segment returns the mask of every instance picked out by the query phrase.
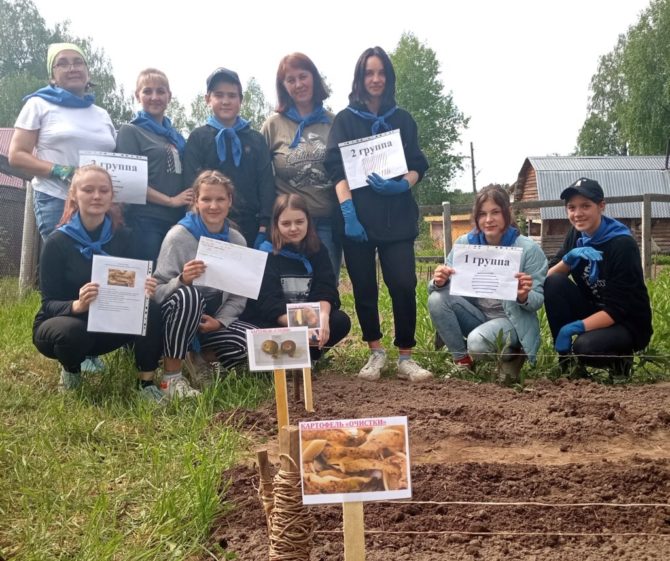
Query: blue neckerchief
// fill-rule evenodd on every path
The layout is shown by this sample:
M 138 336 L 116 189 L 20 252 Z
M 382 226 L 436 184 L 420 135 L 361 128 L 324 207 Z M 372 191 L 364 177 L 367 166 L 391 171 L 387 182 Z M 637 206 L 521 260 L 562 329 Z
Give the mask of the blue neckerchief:
M 182 135 L 173 126 L 169 117 L 164 117 L 161 124 L 155 121 L 149 114 L 144 111 L 138 111 L 131 123 L 165 138 L 176 147 L 180 155 L 183 156 L 186 141 Z
M 218 132 L 215 138 L 217 154 L 221 162 L 225 162 L 227 157 L 226 142 L 226 136 L 230 137 L 232 144 L 231 150 L 235 166 L 239 167 L 242 155 L 242 145 L 237 132 L 249 126 L 249 122 L 238 116 L 233 127 L 226 127 L 214 116 L 212 115 L 207 118 L 207 124 L 215 128 Z
M 385 113 L 381 115 L 377 115 L 368 111 L 357 109 L 350 105 L 346 108 L 356 115 L 368 121 L 373 121 L 371 131 L 373 135 L 392 130 L 392 126 L 387 123 L 385 119 L 391 116 L 397 111 L 398 107 L 394 105 Z
M 77 96 L 70 92 L 57 86 L 48 85 L 22 98 L 24 102 L 33 97 L 39 97 L 49 102 L 62 106 L 72 108 L 86 108 L 91 106 L 95 100 L 95 96 L 91 93 L 87 94 L 82 97 Z
M 227 218 L 224 222 L 224 226 L 222 231 L 218 233 L 213 233 L 208 230 L 199 214 L 190 211 L 177 223 L 184 227 L 199 241 L 202 236 L 222 241 L 229 242 L 229 233 L 230 227 Z
M 520 234 L 519 230 L 516 227 L 509 225 L 503 234 L 500 243 L 497 245 L 501 246 L 508 247 L 513 245 Z M 468 243 L 475 245 L 488 245 L 484 232 L 479 231 L 476 227 L 467 234 Z
M 283 113 L 286 117 L 299 124 L 294 139 L 288 148 L 294 148 L 299 145 L 303 132 L 304 128 L 312 124 L 321 123 L 329 124 L 331 121 L 321 103 L 310 113 L 302 118 L 296 107 L 292 105 L 288 110 Z
M 616 220 L 607 216 L 601 215 L 601 222 L 599 226 L 591 237 L 583 231 L 575 244 L 578 246 L 590 246 L 599 245 L 608 241 L 615 237 L 627 235 L 628 236 L 633 236 L 628 227 Z M 589 260 L 590 269 L 589 282 L 593 277 L 597 282 L 599 265 L 597 261 Z
M 76 241 L 78 249 L 83 256 L 88 259 L 92 259 L 93 254 L 108 255 L 101 247 L 111 241 L 113 237 L 111 217 L 105 215 L 100 236 L 97 241 L 93 241 L 81 222 L 80 215 L 78 210 L 73 216 L 69 222 L 59 227 L 58 230 L 64 233 Z
M 288 250 L 288 249 L 283 248 L 277 253 L 280 255 L 290 259 L 301 261 L 305 267 L 309 275 L 312 275 L 313 271 L 313 268 L 311 263 L 305 255 L 300 253 Z M 264 241 L 259 247 L 259 251 L 264 251 L 269 253 L 273 253 L 274 249 L 273 244 L 269 241 Z

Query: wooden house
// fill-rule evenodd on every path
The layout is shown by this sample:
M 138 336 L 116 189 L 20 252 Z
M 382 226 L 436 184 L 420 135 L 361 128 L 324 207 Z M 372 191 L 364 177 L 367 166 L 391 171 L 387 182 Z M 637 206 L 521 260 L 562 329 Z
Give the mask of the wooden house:
M 670 171 L 666 168 L 666 156 L 553 157 L 529 157 L 524 161 L 515 184 L 513 196 L 514 201 L 558 200 L 562 191 L 580 177 L 588 177 L 599 182 L 607 197 L 634 195 L 649 193 L 670 194 Z M 527 209 L 523 210 L 528 226 L 528 232 L 542 247 L 547 255 L 552 255 L 559 249 L 569 226 L 564 207 L 548 207 L 540 209 Z M 653 202 L 652 207 L 652 240 L 661 252 L 670 254 L 670 203 Z M 620 203 L 606 206 L 605 213 L 629 226 L 639 242 L 641 230 L 641 203 Z

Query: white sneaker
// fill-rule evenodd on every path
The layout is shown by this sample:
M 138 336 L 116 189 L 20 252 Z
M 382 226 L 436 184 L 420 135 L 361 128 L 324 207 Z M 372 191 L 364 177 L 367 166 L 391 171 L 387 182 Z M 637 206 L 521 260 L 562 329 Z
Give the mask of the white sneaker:
M 160 383 L 160 391 L 169 399 L 173 399 L 175 396 L 179 398 L 194 397 L 201 395 L 199 391 L 191 387 L 187 380 L 181 375 L 168 378 L 163 378 Z
M 365 366 L 359 371 L 357 376 L 362 379 L 370 381 L 374 381 L 380 378 L 382 369 L 386 366 L 386 353 L 378 353 L 372 352 Z
M 433 373 L 421 367 L 412 359 L 405 359 L 407 360 L 398 361 L 398 370 L 397 374 L 399 379 L 407 379 L 413 382 L 418 382 L 427 380 L 433 378 Z

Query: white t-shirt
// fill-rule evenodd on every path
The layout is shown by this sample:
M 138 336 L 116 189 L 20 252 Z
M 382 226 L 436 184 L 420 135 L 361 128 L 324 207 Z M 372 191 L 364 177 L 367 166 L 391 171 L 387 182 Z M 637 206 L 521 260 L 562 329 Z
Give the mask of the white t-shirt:
M 62 165 L 79 166 L 79 150 L 88 150 L 114 152 L 116 133 L 110 117 L 105 110 L 95 105 L 84 108 L 71 108 L 58 105 L 37 97 L 31 97 L 24 105 L 15 124 L 15 128 L 33 131 L 39 130 L 36 148 L 36 155 L 39 159 Z M 53 178 L 35 177 L 32 182 L 34 190 L 62 199 L 67 197 L 67 185 L 59 180 Z

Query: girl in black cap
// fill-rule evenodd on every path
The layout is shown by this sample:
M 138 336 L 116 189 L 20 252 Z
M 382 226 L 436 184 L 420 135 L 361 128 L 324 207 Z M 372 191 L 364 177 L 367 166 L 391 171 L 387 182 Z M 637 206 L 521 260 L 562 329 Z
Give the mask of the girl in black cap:
M 605 204 L 603 190 L 595 180 L 581 178 L 561 193 L 561 199 L 565 201 L 568 219 L 572 225 L 561 248 L 552 261 L 545 284 L 545 304 L 547 316 L 562 370 L 567 373 L 574 365 L 574 358 L 579 364 L 611 369 L 610 373 L 629 375 L 632 364 L 632 353 L 646 347 L 652 335 L 651 309 L 642 271 L 639 249 L 629 229 L 622 223 L 604 215 Z

